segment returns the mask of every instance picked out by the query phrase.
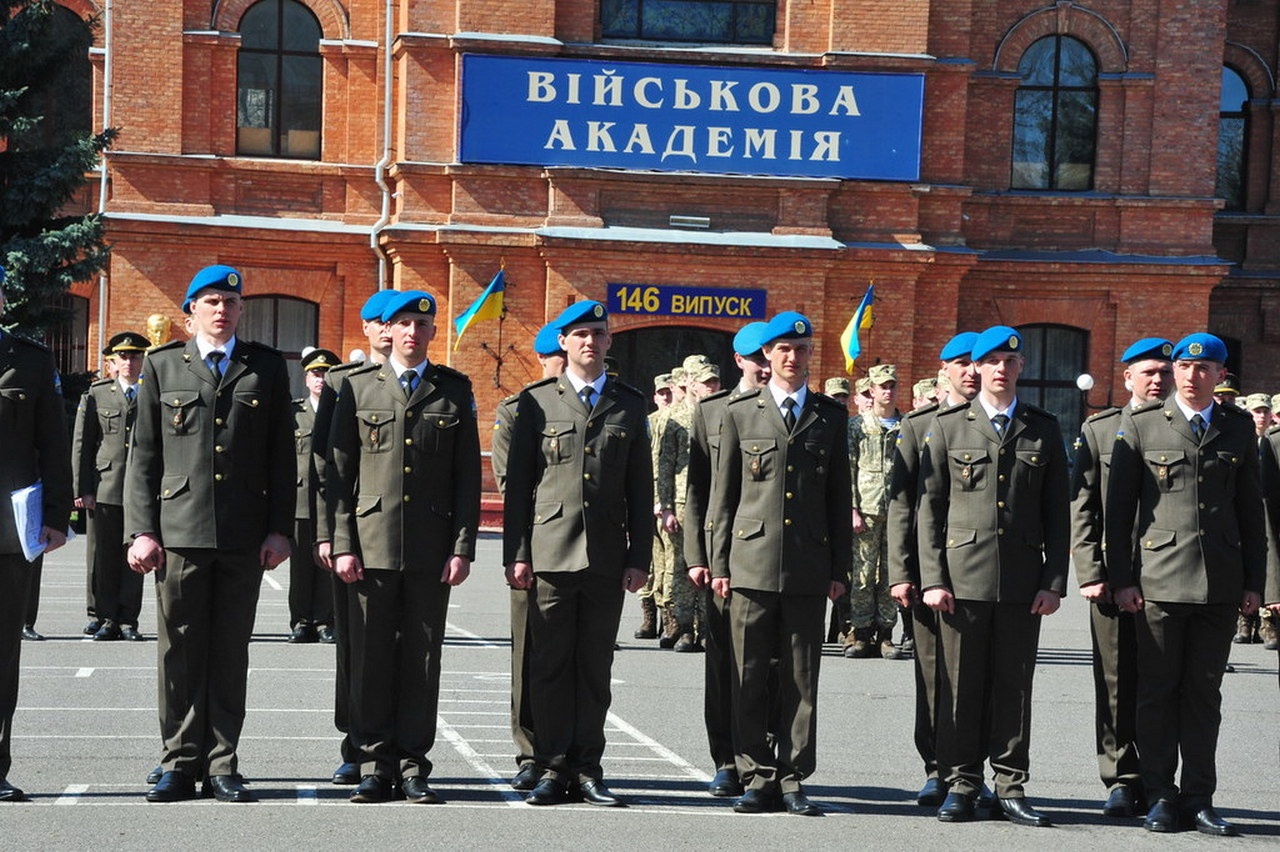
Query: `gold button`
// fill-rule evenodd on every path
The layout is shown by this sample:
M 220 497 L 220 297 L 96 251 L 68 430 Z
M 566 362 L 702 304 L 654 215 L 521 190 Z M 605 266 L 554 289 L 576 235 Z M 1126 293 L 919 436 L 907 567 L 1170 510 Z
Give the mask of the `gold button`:
M 406 419 L 410 419 L 414 416 L 414 412 L 411 410 L 407 410 L 405 414 Z
M 225 424 L 222 418 L 218 417 L 216 418 L 215 419 L 215 425 L 216 425 L 220 426 Z
M 788 445 L 793 445 L 794 443 L 794 438 L 789 438 L 788 441 Z
M 1006 450 L 1003 447 L 999 449 L 999 456 L 1000 454 L 1002 456 L 1006 454 Z
M 413 439 L 411 438 L 406 438 L 405 441 L 405 445 L 408 446 L 412 446 L 413 444 Z
M 759 449 L 758 445 L 752 445 L 751 450 L 751 452 L 758 452 Z
M 620 430 L 619 437 L 623 439 L 624 439 L 628 436 L 625 430 L 621 431 Z
M 794 495 L 793 494 L 793 493 L 789 491 L 785 493 L 785 497 L 788 499 L 792 499 Z
M 539 523 L 542 519 L 542 517 L 540 514 L 536 514 L 535 517 L 535 521 L 539 521 Z
M 252 407 L 257 407 L 259 404 L 259 400 L 257 399 L 253 399 L 250 403 Z
M 407 494 L 403 496 L 403 502 L 406 503 L 410 502 L 411 497 L 409 497 L 411 496 Z
M 172 401 L 174 405 L 180 405 L 180 400 L 176 398 Z
M 948 539 L 947 544 L 947 546 L 954 546 L 954 539 Z
M 301 430 L 295 430 L 295 437 L 301 437 L 302 435 L 303 434 Z
M 997 534 L 999 535 L 1003 535 L 1004 533 L 1004 529 L 1002 528 L 998 528 L 997 530 Z
M 411 466 L 405 466 L 402 471 L 406 474 L 411 474 L 413 470 Z
M 1200 536 L 1204 536 L 1205 534 L 1205 530 L 1201 529 L 1197 532 Z
M 965 453 L 963 457 L 965 461 L 967 461 L 971 460 L 971 458 L 970 454 Z
M 590 504 L 589 501 L 585 500 L 584 499 L 583 504 L 584 508 L 589 508 Z
M 589 455 L 593 455 L 594 451 L 593 447 L 588 446 L 584 448 L 584 454 Z
M 1006 481 L 1006 476 L 1003 474 L 999 474 L 998 477 L 998 481 L 1002 482 Z
M 1149 539 L 1145 541 L 1144 546 L 1148 548 L 1152 547 L 1153 545 L 1153 541 Z
M 549 429 L 549 434 L 553 435 L 557 434 L 557 430 L 554 428 Z
M 224 447 L 221 445 L 216 445 L 215 448 L 215 452 L 217 453 L 221 453 L 224 451 Z
M 1204 477 L 1202 476 L 1198 476 L 1197 479 L 1198 482 L 1202 482 L 1204 481 Z
M 442 419 L 438 421 L 438 426 L 443 427 L 446 425 L 446 420 Z
M 171 492 L 171 490 L 169 489 L 165 489 L 163 493 L 164 496 L 170 496 Z
M 25 393 L 20 392 L 19 395 L 19 399 L 24 401 L 27 397 Z
M 1205 509 L 1206 507 L 1205 503 L 1201 502 L 1198 505 L 1200 510 L 1201 509 Z
M 741 529 L 737 531 L 737 536 L 740 537 L 744 537 L 745 535 L 745 531 Z
M 1160 461 L 1162 462 L 1167 461 L 1167 457 L 1163 455 L 1160 456 Z
M 583 477 L 584 479 L 589 481 L 591 478 L 591 474 L 589 473 L 584 473 Z
M 1005 502 L 1003 501 L 998 501 L 997 504 L 998 508 L 1004 508 L 1005 506 Z
M 587 422 L 587 427 L 592 427 L 594 424 L 594 420 L 589 419 Z
M 1038 456 L 1036 455 L 1032 455 L 1031 457 L 1031 461 L 1033 462 L 1037 462 L 1038 460 Z
M 784 520 L 784 525 L 787 526 L 791 526 L 793 521 L 789 518 L 785 519 Z
M 371 417 L 371 422 L 375 422 L 375 423 L 379 421 L 379 415 L 375 414 L 374 413 Z
M 223 475 L 219 473 L 214 476 L 215 481 L 222 481 L 224 477 L 223 476 Z
M 794 470 L 794 465 L 789 464 L 787 467 L 787 471 L 789 472 L 793 472 Z

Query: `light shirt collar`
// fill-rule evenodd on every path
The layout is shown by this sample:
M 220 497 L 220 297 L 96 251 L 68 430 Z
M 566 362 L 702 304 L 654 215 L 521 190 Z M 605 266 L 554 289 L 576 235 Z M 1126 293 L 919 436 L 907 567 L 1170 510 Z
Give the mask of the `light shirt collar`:
M 417 373 L 420 379 L 424 377 L 426 368 L 430 364 L 429 359 L 424 359 L 424 361 L 415 367 L 408 367 L 393 355 L 388 358 L 388 363 L 395 373 L 398 380 L 402 377 L 404 373 L 411 370 Z
M 808 387 L 802 385 L 796 392 L 789 394 L 782 388 L 770 381 L 768 387 L 771 395 L 780 411 L 785 415 L 785 411 L 783 405 L 784 400 L 789 397 L 795 399 L 796 405 L 794 410 L 798 413 L 803 409 L 807 399 Z
M 602 393 L 607 379 L 607 373 L 602 372 L 594 381 L 588 381 L 578 375 L 571 370 L 566 370 L 564 375 L 569 381 L 575 393 L 580 395 L 583 388 L 589 386 L 593 388 L 594 392 L 597 397 Z
M 312 409 L 314 413 L 318 412 L 318 406 L 319 398 L 315 396 L 311 396 L 310 393 L 307 397 L 307 401 Z
M 995 416 L 1002 413 L 1008 416 L 1011 422 L 1013 418 L 1017 403 L 1016 396 L 1010 403 L 1006 409 L 998 409 L 990 405 L 985 398 L 979 395 L 978 400 L 989 419 L 994 420 Z
M 1201 410 L 1197 410 L 1193 409 L 1184 402 L 1181 397 L 1175 394 L 1174 399 L 1175 403 L 1189 423 L 1196 414 L 1200 414 L 1203 419 L 1206 427 L 1211 421 L 1214 406 L 1214 402 L 1210 402 L 1208 406 Z
M 237 340 L 234 335 L 222 346 L 216 346 L 212 343 L 199 336 L 195 337 L 198 352 L 202 360 L 207 361 L 210 353 L 215 350 L 223 352 L 227 361 L 231 360 Z
M 117 378 L 117 383 L 121 390 L 127 392 L 131 388 L 136 388 L 138 384 L 137 381 L 131 384 L 127 382 L 122 379 Z

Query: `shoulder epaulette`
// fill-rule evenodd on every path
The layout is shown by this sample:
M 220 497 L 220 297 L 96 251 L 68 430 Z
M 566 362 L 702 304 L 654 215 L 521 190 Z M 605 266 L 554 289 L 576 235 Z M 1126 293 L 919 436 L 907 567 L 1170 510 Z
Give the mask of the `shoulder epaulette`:
M 1136 408 L 1130 410 L 1130 414 L 1140 414 L 1163 409 L 1164 405 L 1164 401 L 1160 400 L 1153 400 L 1155 401 L 1148 402 Z
M 1252 414 L 1247 410 L 1236 405 L 1224 405 L 1218 406 L 1232 416 L 1239 416 L 1252 418 Z
M 940 407 L 938 402 L 934 402 L 913 410 L 903 415 L 903 419 L 916 419 L 933 415 L 937 412 Z
M 432 364 L 438 375 L 442 375 L 455 380 L 459 380 L 471 384 L 470 377 L 454 368 L 440 364 Z
M 366 366 L 372 362 L 366 361 L 348 361 L 330 368 L 327 375 L 331 375 L 356 369 Z
M 522 389 L 524 391 L 528 391 L 548 385 L 553 385 L 559 382 L 559 377 L 552 376 L 531 382 Z
M 505 405 L 512 406 L 518 402 L 520 394 L 516 393 L 506 397 L 499 401 L 498 405 L 501 406 Z
M 177 340 L 172 340 L 166 343 L 151 347 L 148 351 L 148 354 L 176 349 L 180 349 L 185 347 L 186 343 L 185 341 Z
M 1050 419 L 1057 420 L 1057 416 L 1051 412 L 1043 408 L 1033 404 L 1019 401 L 1019 407 L 1024 407 L 1029 412 Z
M 110 385 L 116 381 L 114 378 L 109 377 L 105 377 L 93 381 L 90 386 L 91 388 Z
M 968 412 L 972 404 L 969 400 L 965 402 L 943 408 L 940 407 L 936 414 L 938 418 L 954 416 L 962 412 Z
M 307 404 L 307 398 L 297 398 L 292 400 L 291 399 L 291 404 L 296 407 L 300 409 L 303 405 Z
M 742 403 L 746 401 L 755 399 L 762 393 L 762 389 L 758 388 L 747 392 L 735 397 L 731 397 L 728 401 L 728 405 L 734 405 Z
M 699 400 L 699 405 L 711 401 L 720 399 L 728 396 L 736 390 L 736 385 L 735 388 L 726 389 L 722 389 Z
M 253 340 L 237 340 L 237 344 L 243 344 L 252 348 L 256 348 L 263 351 L 274 354 L 283 355 L 282 351 L 267 344 Z
M 810 391 L 816 402 L 827 405 L 837 407 L 843 410 L 847 410 L 844 404 L 823 393 L 815 391 Z
M 1264 435 L 1266 436 L 1270 436 L 1274 434 L 1280 434 L 1280 423 L 1267 429 Z
M 348 377 L 354 377 L 377 372 L 387 365 L 378 364 L 370 362 L 366 362 L 352 367 L 347 373 Z
M 1085 422 L 1091 423 L 1107 419 L 1118 416 L 1122 413 L 1123 409 L 1116 407 L 1110 407 L 1087 417 Z
M 619 380 L 612 380 L 611 383 L 615 385 L 619 390 L 624 390 L 642 399 L 646 398 L 645 394 L 642 391 L 630 384 Z

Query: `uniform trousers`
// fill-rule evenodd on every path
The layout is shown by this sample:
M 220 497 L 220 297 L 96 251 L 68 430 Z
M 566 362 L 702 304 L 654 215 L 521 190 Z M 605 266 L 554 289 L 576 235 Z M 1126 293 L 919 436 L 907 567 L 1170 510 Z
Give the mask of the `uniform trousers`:
M 1093 673 L 1095 689 L 1095 728 L 1098 762 L 1101 781 L 1110 790 L 1120 784 L 1141 791 L 1141 776 L 1137 742 L 1137 689 L 1138 675 L 1136 626 L 1133 614 L 1121 611 L 1113 604 L 1090 605 L 1090 621 L 1093 655 Z
M 510 589 L 511 647 L 511 726 L 513 742 L 516 748 L 516 764 L 520 766 L 534 761 L 534 737 L 532 704 L 530 696 L 529 614 L 532 594 L 530 590 Z
M 24 625 L 34 627 L 38 616 L 42 579 L 43 553 L 32 562 L 27 567 L 28 579 L 25 594 L 25 603 L 23 621 Z
M 345 763 L 359 763 L 360 756 L 351 739 L 350 671 L 351 667 L 349 596 L 348 585 L 333 574 L 331 580 L 334 603 L 335 663 L 334 721 L 335 727 L 343 735 L 340 745 L 341 760 Z
M 798 791 L 802 780 L 812 774 L 816 765 L 816 708 L 826 600 L 824 595 L 794 595 L 735 588 L 730 597 L 730 628 L 735 665 L 732 700 L 735 715 L 738 752 L 736 762 L 744 787 L 763 790 L 777 785 L 783 794 Z
M 602 778 L 601 760 L 605 744 L 604 727 L 611 702 L 611 670 L 624 594 L 619 573 L 595 573 L 589 570 L 574 572 L 545 572 L 535 574 L 532 605 L 529 614 L 531 644 L 530 677 L 537 762 L 546 768 L 545 776 L 563 785 Z
M 313 550 L 315 542 L 314 521 L 309 518 L 297 518 L 294 525 L 295 532 L 293 550 L 289 563 L 290 584 L 288 598 L 291 627 L 299 625 L 331 625 L 333 620 L 334 598 L 328 572 L 316 563 Z
M 1216 786 L 1216 752 L 1221 716 L 1221 683 L 1230 652 L 1239 607 L 1233 604 L 1199 604 L 1161 603 L 1147 600 L 1137 620 L 1137 661 L 1139 666 L 1137 724 L 1142 777 L 1148 801 L 1171 800 L 1190 810 L 1211 805 Z M 1180 751 L 1182 760 L 1181 795 L 1175 781 Z
M 96 618 L 113 620 L 116 624 L 137 627 L 142 604 L 143 586 L 143 575 L 131 570 L 127 562 L 127 547 L 124 543 L 124 519 L 123 506 L 99 503 L 93 511 L 93 521 L 90 527 L 94 553 L 90 559 L 95 587 L 93 599 Z
M 237 745 L 245 717 L 249 645 L 263 573 L 257 550 L 241 551 L 167 548 L 165 566 L 157 572 L 159 710 L 163 754 L 161 765 L 165 771 L 180 771 L 198 780 L 207 776 L 237 774 Z
M 19 680 L 21 642 L 27 587 L 30 576 L 30 565 L 21 554 L 0 554 L 0 779 L 7 778 L 11 763 L 11 737 L 13 716 L 16 708 Z
M 991 761 L 997 795 L 1002 798 L 1020 798 L 1029 775 L 1029 762 L 1032 685 L 1042 616 L 1030 614 L 1030 603 L 1000 603 L 956 599 L 954 613 L 939 613 L 939 698 L 936 749 L 940 767 L 952 792 L 973 797 L 982 787 L 984 761 Z
M 918 602 L 909 609 L 910 618 L 914 625 L 915 709 L 914 743 L 923 762 L 927 778 L 933 779 L 939 776 L 936 745 L 938 684 L 938 623 L 937 614 L 922 602 Z
M 95 587 L 97 570 L 96 565 L 97 552 L 95 525 L 95 516 L 96 510 L 80 509 L 84 521 L 86 541 L 86 613 L 91 620 L 97 618 L 97 612 L 96 591 Z M 127 553 L 127 544 L 125 548 Z
M 349 721 L 351 740 L 358 750 L 362 776 L 375 775 L 387 779 L 429 776 L 433 765 L 427 757 L 436 737 L 442 647 L 451 587 L 441 581 L 438 566 L 429 569 L 401 571 L 365 568 L 363 578 L 352 585 L 348 595 L 351 664 L 350 683 L 351 717 Z
M 700 593 L 704 596 L 703 636 L 705 649 L 704 718 L 711 758 L 717 771 L 736 768 L 736 754 L 732 697 L 733 674 L 734 670 L 730 624 L 729 602 L 719 597 L 708 587 Z

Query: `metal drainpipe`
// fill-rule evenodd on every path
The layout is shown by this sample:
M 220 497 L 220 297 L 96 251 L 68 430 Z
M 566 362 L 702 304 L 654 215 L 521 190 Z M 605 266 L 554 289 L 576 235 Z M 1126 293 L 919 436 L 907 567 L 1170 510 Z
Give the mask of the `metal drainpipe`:
M 375 180 L 382 193 L 381 215 L 371 228 L 370 247 L 378 258 L 378 289 L 388 289 L 391 285 L 389 278 L 389 257 L 379 244 L 380 233 L 390 221 L 393 192 L 386 178 L 386 172 L 392 157 L 391 133 L 392 129 L 392 82 L 393 64 L 392 49 L 394 33 L 394 10 L 395 0 L 385 0 L 384 64 L 383 83 L 384 87 L 383 122 L 384 149 L 382 157 L 375 165 Z
M 112 0 L 106 0 L 104 15 L 104 59 L 103 82 L 103 128 L 111 127 L 112 87 Z M 95 353 L 101 353 L 106 343 L 106 329 L 109 292 L 108 277 L 105 270 L 99 273 L 98 292 L 98 337 Z M 104 149 L 99 163 L 100 181 L 98 215 L 106 214 L 109 170 L 106 151 Z

